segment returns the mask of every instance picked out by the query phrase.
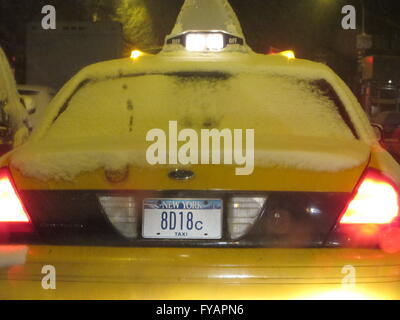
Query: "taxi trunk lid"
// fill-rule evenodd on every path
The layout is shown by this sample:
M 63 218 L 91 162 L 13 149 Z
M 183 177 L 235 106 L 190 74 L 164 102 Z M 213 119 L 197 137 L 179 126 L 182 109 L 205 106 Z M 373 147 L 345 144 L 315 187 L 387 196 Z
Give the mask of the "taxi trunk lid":
M 287 136 L 285 137 L 258 137 L 255 141 L 253 151 L 239 150 L 239 153 L 249 155 L 244 163 L 237 163 L 234 149 L 228 150 L 231 162 L 226 161 L 227 148 L 207 150 L 209 155 L 207 163 L 202 159 L 203 149 L 196 153 L 199 161 L 183 164 L 179 155 L 182 150 L 168 148 L 165 157 L 167 163 L 152 163 L 148 156 L 151 143 L 147 142 L 145 138 L 132 141 L 122 139 L 116 144 L 114 139 L 97 141 L 66 142 L 62 144 L 34 143 L 24 145 L 21 151 L 17 150 L 10 159 L 10 166 L 19 189 L 45 190 L 218 190 L 333 192 L 351 192 L 369 161 L 370 147 L 359 140 L 337 140 Z M 251 167 L 250 171 L 243 174 L 237 170 L 246 166 Z M 219 157 L 214 161 L 214 154 L 218 151 Z M 190 176 L 179 177 L 179 173 L 185 173 Z M 178 174 L 173 173 L 178 170 Z

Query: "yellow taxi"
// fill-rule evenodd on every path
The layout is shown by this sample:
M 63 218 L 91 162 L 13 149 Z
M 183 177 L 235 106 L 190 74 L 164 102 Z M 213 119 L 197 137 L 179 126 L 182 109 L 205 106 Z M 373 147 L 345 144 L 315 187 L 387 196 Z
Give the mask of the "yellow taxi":
M 25 143 L 2 158 L 0 173 L 0 299 L 400 299 L 400 233 L 399 202 L 400 167 L 381 146 L 362 108 L 344 82 L 328 66 L 295 58 L 292 54 L 260 55 L 249 50 L 238 25 L 229 23 L 207 26 L 186 18 L 193 8 L 181 12 L 177 25 L 159 54 L 151 55 L 135 51 L 130 58 L 105 62 L 86 67 L 67 83 L 50 104 L 42 122 Z

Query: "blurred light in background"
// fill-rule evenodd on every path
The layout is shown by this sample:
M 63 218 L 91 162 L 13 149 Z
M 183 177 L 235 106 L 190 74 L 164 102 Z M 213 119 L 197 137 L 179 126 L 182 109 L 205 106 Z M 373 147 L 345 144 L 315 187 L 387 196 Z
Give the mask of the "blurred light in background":
M 134 50 L 131 52 L 131 56 L 130 57 L 135 60 L 139 58 L 139 57 L 143 55 L 143 54 L 144 53 L 139 50 Z
M 285 50 L 287 51 L 283 51 L 279 53 L 279 54 L 284 56 L 288 58 L 289 59 L 294 59 L 296 58 L 295 55 L 294 51 L 290 50 Z

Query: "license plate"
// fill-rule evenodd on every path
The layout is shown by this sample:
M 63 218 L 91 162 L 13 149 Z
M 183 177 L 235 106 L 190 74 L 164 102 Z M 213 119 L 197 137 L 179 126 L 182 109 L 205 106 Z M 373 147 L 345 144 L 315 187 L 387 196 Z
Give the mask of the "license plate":
M 143 206 L 143 214 L 142 237 L 147 238 L 186 239 L 220 239 L 222 236 L 222 199 L 144 199 Z

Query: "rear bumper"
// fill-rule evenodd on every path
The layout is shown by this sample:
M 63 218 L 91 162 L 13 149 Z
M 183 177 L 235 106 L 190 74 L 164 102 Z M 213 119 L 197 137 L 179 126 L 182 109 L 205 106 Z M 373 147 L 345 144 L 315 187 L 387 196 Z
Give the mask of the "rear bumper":
M 223 249 L 179 248 L 129 248 L 50 246 L 22 246 L 0 246 L 0 299 L 325 299 L 400 299 L 400 254 L 387 254 L 379 250 L 357 249 Z M 51 271 L 42 268 L 49 265 L 55 268 L 55 289 L 43 289 L 42 284 L 51 284 Z

